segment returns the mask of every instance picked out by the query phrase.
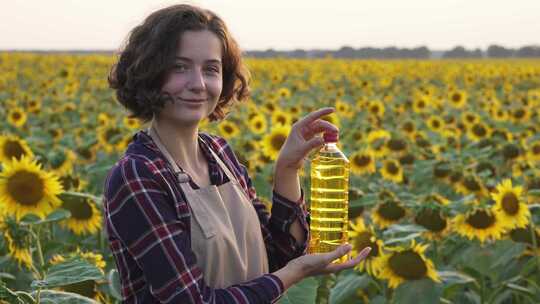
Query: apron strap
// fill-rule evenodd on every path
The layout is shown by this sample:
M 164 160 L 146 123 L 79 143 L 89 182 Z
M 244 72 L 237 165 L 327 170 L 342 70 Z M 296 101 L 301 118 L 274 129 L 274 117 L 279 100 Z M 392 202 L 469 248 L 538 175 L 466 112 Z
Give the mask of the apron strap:
M 179 183 L 184 183 L 189 181 L 189 176 L 179 167 L 161 141 L 155 129 L 151 125 L 147 130 L 149 134 L 172 167 L 173 167 L 174 173 L 177 178 Z M 210 145 L 199 135 L 200 139 L 209 146 L 209 150 L 217 162 L 231 182 L 235 181 L 239 183 L 238 179 L 236 177 L 212 149 Z
M 177 178 L 179 184 L 185 183 L 189 181 L 189 176 L 181 169 L 179 167 L 161 141 L 157 133 L 153 127 L 150 127 L 147 129 L 148 133 L 171 166 L 173 167 L 174 174 Z

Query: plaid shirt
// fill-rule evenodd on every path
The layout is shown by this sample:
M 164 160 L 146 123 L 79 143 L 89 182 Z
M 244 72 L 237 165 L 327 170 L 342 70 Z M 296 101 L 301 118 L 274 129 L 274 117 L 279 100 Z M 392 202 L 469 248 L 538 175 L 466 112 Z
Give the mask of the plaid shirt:
M 124 155 L 109 171 L 104 188 L 104 200 L 105 224 L 110 246 L 119 272 L 124 303 L 273 303 L 284 293 L 283 282 L 276 276 L 269 273 L 252 280 L 221 289 L 214 289 L 205 284 L 202 271 L 196 264 L 196 257 L 191 249 L 190 230 L 190 210 L 181 189 L 177 184 L 172 169 L 146 131 L 139 131 L 134 136 Z M 203 141 L 199 140 L 199 145 L 208 160 L 211 184 L 220 185 L 229 180 L 207 149 L 212 149 L 223 161 L 238 179 L 241 185 L 248 194 L 260 220 L 262 233 L 268 256 L 270 273 L 283 267 L 292 259 L 306 253 L 308 234 L 307 212 L 302 194 L 300 202 L 293 202 L 273 191 L 271 217 L 265 206 L 257 197 L 255 189 L 245 167 L 239 163 L 232 149 L 223 138 L 200 132 Z M 298 218 L 306 236 L 306 242 L 298 246 L 289 231 L 291 225 Z M 192 187 L 196 188 L 195 184 L 190 180 Z

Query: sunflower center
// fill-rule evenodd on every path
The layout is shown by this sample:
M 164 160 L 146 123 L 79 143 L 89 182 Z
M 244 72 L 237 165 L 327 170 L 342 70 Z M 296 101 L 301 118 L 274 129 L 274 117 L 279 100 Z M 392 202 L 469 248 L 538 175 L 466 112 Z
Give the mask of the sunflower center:
M 388 172 L 392 175 L 396 175 L 399 171 L 399 169 L 394 162 L 390 162 L 386 164 L 386 168 Z
M 360 167 L 364 167 L 370 164 L 371 162 L 371 158 L 367 155 L 360 155 L 354 157 L 353 160 L 356 165 Z
M 447 176 L 451 173 L 451 171 L 449 167 L 449 163 L 447 162 L 440 162 L 436 164 L 433 171 L 435 176 L 439 178 L 443 178 Z
M 259 121 L 258 120 L 255 124 L 255 128 L 257 129 L 261 129 L 262 127 L 262 123 Z
M 481 190 L 480 184 L 478 182 L 474 177 L 469 177 L 471 176 L 467 177 L 463 180 L 463 184 L 467 190 L 474 192 Z
M 64 199 L 62 204 L 62 208 L 70 211 L 72 217 L 78 220 L 87 220 L 91 218 L 93 214 L 93 211 L 91 207 L 89 202 L 85 199 L 80 200 L 78 199 L 74 200 L 68 199 Z
M 44 184 L 42 179 L 36 174 L 32 172 L 24 171 L 20 171 L 15 173 L 12 177 L 8 178 L 7 187 L 9 193 L 16 201 L 22 205 L 29 206 L 36 206 L 39 202 L 44 196 Z
M 361 250 L 366 247 L 368 247 L 368 246 L 372 248 L 367 258 L 371 257 L 378 256 L 378 247 L 376 243 L 371 241 L 371 239 L 375 237 L 371 233 L 367 231 L 363 231 L 358 234 L 353 240 L 353 247 L 359 250 Z
M 4 154 L 10 159 L 13 157 L 20 159 L 22 155 L 26 154 L 23 148 L 18 141 L 12 140 L 7 140 L 4 146 Z
M 286 119 L 285 117 L 281 116 L 280 115 L 277 119 L 278 122 L 282 124 L 285 124 L 287 120 Z
M 405 209 L 398 205 L 398 203 L 392 200 L 385 202 L 378 208 L 378 213 L 384 218 L 388 220 L 395 221 L 396 221 L 402 218 L 405 214 Z
M 518 157 L 520 153 L 519 149 L 516 145 L 512 144 L 508 144 L 504 146 L 503 151 L 503 155 L 505 159 L 514 159 Z
M 495 217 L 491 214 L 484 210 L 477 210 L 471 215 L 467 217 L 466 222 L 473 227 L 479 229 L 485 229 L 491 227 L 495 222 Z
M 533 154 L 538 155 L 540 154 L 540 144 L 535 144 L 532 149 L 533 153 Z
M 475 124 L 472 129 L 473 133 L 477 136 L 479 137 L 483 137 L 486 136 L 487 132 L 485 128 L 481 125 L 479 124 Z
M 406 147 L 406 143 L 404 140 L 400 139 L 395 139 L 393 138 L 389 140 L 387 144 L 390 149 L 394 151 L 401 151 L 405 149 Z
M 513 193 L 505 193 L 505 194 L 502 199 L 502 207 L 507 214 L 512 215 L 516 215 L 519 210 L 519 201 L 515 194 Z
M 280 150 L 286 139 L 286 136 L 285 136 L 281 134 L 277 134 L 272 137 L 271 142 L 272 147 L 276 150 Z
M 14 120 L 18 120 L 21 119 L 22 115 L 18 112 L 14 112 L 13 114 L 12 112 L 12 117 Z
M 395 253 L 390 257 L 389 262 L 390 267 L 394 273 L 405 279 L 410 280 L 414 280 L 419 279 L 425 276 L 427 272 L 427 268 L 425 263 L 418 253 L 411 250 L 405 250 L 407 251 L 399 252 Z
M 115 128 L 111 128 L 106 131 L 105 136 L 106 141 L 109 142 L 116 139 L 116 142 L 119 138 L 120 132 L 121 131 Z
M 399 160 L 402 165 L 408 165 L 413 164 L 415 159 L 414 155 L 409 153 L 401 157 L 400 158 Z
M 514 117 L 519 119 L 524 117 L 525 113 L 526 112 L 522 109 L 519 109 L 514 112 Z
M 378 114 L 380 111 L 380 109 L 378 105 L 374 105 L 370 107 L 370 112 L 373 114 Z
M 446 219 L 443 218 L 440 213 L 435 211 L 431 209 L 425 209 L 416 216 L 415 220 L 418 224 L 431 231 L 435 232 L 439 232 L 445 229 L 447 225 Z
M 533 240 L 530 232 L 529 227 L 525 228 L 517 228 L 510 231 L 510 236 L 513 241 L 522 243 L 533 244 L 532 240 Z M 535 234 L 536 244 L 540 243 L 540 235 L 535 230 Z
M 227 125 L 223 128 L 225 132 L 225 133 L 229 134 L 233 133 L 233 128 L 231 126 Z
M 457 103 L 457 102 L 461 101 L 461 94 L 457 93 L 453 93 L 455 94 L 452 94 L 452 101 Z

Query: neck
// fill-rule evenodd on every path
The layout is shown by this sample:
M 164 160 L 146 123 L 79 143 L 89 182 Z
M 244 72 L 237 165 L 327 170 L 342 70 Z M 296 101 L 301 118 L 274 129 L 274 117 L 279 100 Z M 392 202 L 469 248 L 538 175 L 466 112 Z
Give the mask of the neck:
M 198 125 L 188 129 L 186 126 L 176 127 L 163 121 L 158 121 L 154 119 L 151 124 L 158 136 L 164 146 L 181 168 L 192 172 L 199 169 L 201 163 L 203 165 L 203 156 L 198 144 Z

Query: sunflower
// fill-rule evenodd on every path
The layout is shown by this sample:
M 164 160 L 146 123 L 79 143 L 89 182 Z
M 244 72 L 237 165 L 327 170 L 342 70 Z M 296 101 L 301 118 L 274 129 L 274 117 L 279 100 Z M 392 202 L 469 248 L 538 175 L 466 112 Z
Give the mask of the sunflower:
M 279 124 L 284 125 L 291 125 L 292 123 L 292 116 L 288 113 L 278 109 L 279 110 L 275 110 L 271 115 L 271 121 L 273 125 Z
M 515 242 L 521 243 L 525 243 L 528 246 L 533 248 L 534 244 L 530 226 L 525 226 L 527 227 L 519 228 L 515 228 L 509 231 L 509 237 Z M 534 238 L 537 245 L 537 250 L 540 254 L 540 247 L 538 247 L 540 243 L 540 228 L 535 228 L 534 231 Z
M 70 174 L 73 172 L 73 167 L 77 157 L 73 151 L 69 149 L 63 149 L 61 152 L 55 153 L 53 157 L 49 161 L 50 166 L 51 170 L 59 176 Z
M 99 302 L 102 303 L 108 302 L 103 294 L 98 287 L 98 282 L 91 280 L 87 280 L 58 287 L 59 290 L 79 294 L 88 298 L 94 299 Z M 51 265 L 56 265 L 70 259 L 77 258 L 84 260 L 98 268 L 103 275 L 106 265 L 103 257 L 100 253 L 84 252 L 77 248 L 77 251 L 68 254 L 52 256 L 48 263 Z
M 338 116 L 335 112 L 333 112 L 320 118 L 321 119 L 327 121 L 336 126 L 339 128 L 340 126 L 340 120 Z
M 413 111 L 416 113 L 425 113 L 427 110 L 430 103 L 429 97 L 428 97 L 424 95 L 421 95 L 414 98 L 413 103 Z
M 285 87 L 283 87 L 278 90 L 277 95 L 282 98 L 289 98 L 291 97 L 291 93 L 289 89 Z
M 89 145 L 85 146 L 77 146 L 76 151 L 78 157 L 77 158 L 78 162 L 82 164 L 90 164 L 95 162 L 99 145 Z
M 27 108 L 28 112 L 37 114 L 41 110 L 41 106 L 42 104 L 41 100 L 36 99 L 32 99 L 27 102 Z
M 59 207 L 67 210 L 71 212 L 71 217 L 59 223 L 62 227 L 67 228 L 77 235 L 90 234 L 94 234 L 100 229 L 101 223 L 101 214 L 97 207 L 95 202 L 90 198 L 74 196 L 61 195 L 62 205 Z
M 126 117 L 123 118 L 123 125 L 127 128 L 131 130 L 134 130 L 139 128 L 141 124 L 140 123 L 138 119 L 126 116 Z
M 388 154 L 388 150 L 386 148 L 386 142 L 391 138 L 391 134 L 387 131 L 383 129 L 378 130 L 374 130 L 369 132 L 367 137 L 367 141 L 369 148 L 374 154 L 378 158 L 383 157 Z
M 474 174 L 465 174 L 455 186 L 456 191 L 464 195 L 474 194 L 480 197 L 487 197 L 489 194 L 484 184 L 480 178 Z
M 107 114 L 108 113 L 102 112 L 98 114 L 97 119 L 98 125 L 101 127 L 105 126 L 109 124 L 112 118 Z
M 486 124 L 479 122 L 474 122 L 470 127 L 467 134 L 470 139 L 474 141 L 479 141 L 486 138 L 490 137 L 492 130 Z
M 449 221 L 443 214 L 440 210 L 440 208 L 431 208 L 427 207 L 425 208 L 421 208 L 415 216 L 414 218 L 414 222 L 419 225 L 423 227 L 427 230 L 422 235 L 428 239 L 435 240 L 435 239 L 440 240 L 446 235 L 449 230 Z
M 110 153 L 122 151 L 123 145 L 124 147 L 122 130 L 117 126 L 113 124 L 107 124 L 102 126 L 97 129 L 97 135 L 100 146 L 104 148 L 105 152 L 110 154 Z
M 522 195 L 523 187 L 519 186 L 512 186 L 512 181 L 509 179 L 505 179 L 496 186 L 496 192 L 492 192 L 491 195 L 493 199 L 496 203 L 494 209 L 498 214 L 505 227 L 510 229 L 515 228 L 521 228 L 526 226 L 529 222 L 531 215 L 528 206 L 523 201 Z
M 59 180 L 62 185 L 62 188 L 66 191 L 74 191 L 79 192 L 85 188 L 87 186 L 88 182 L 80 177 L 79 175 L 72 174 L 68 174 L 60 177 Z
M 466 103 L 467 99 L 467 95 L 466 91 L 460 90 L 455 90 L 448 93 L 448 100 L 451 106 L 455 107 L 456 108 L 463 108 Z
M 528 145 L 526 155 L 527 153 L 527 159 L 536 162 L 540 162 L 540 140 L 535 140 L 534 142 Z
M 7 115 L 7 119 L 8 123 L 18 128 L 22 127 L 26 122 L 27 120 L 27 116 L 23 108 L 17 107 L 13 107 L 15 108 L 9 109 Z
M 263 134 L 267 129 L 267 122 L 264 115 L 260 114 L 255 114 L 250 118 L 248 122 L 248 126 L 251 132 L 255 134 Z
M 3 171 L 0 174 L 0 200 L 4 205 L 5 212 L 14 215 L 17 220 L 29 213 L 33 213 L 43 218 L 57 207 L 61 202 L 57 196 L 63 191 L 62 187 L 56 175 L 42 170 L 41 165 L 23 156 L 20 160 L 14 159 L 10 162 L 4 163 Z
M 407 209 L 405 209 L 397 199 L 391 199 L 386 199 L 381 202 L 377 205 L 372 213 L 373 222 L 378 225 L 382 230 L 389 226 L 399 222 L 401 220 L 407 215 Z
M 21 157 L 25 156 L 29 158 L 33 158 L 34 156 L 33 152 L 29 147 L 26 141 L 16 136 L 8 135 L 0 135 L 0 162 L 6 162 L 11 161 L 12 158 L 20 159 Z
M 354 153 L 349 157 L 351 166 L 351 171 L 356 174 L 360 175 L 368 173 L 374 173 L 376 170 L 374 153 L 369 150 L 359 151 Z
M 409 139 L 414 139 L 414 136 L 416 132 L 416 125 L 414 121 L 410 120 L 407 120 L 400 124 L 400 128 L 406 135 Z
M 351 229 L 349 232 L 349 242 L 353 247 L 351 251 L 351 256 L 355 256 L 366 247 L 371 247 L 371 250 L 367 257 L 354 267 L 360 271 L 366 270 L 371 276 L 377 276 L 379 271 L 373 262 L 381 253 L 383 246 L 383 240 L 378 239 L 372 226 L 367 229 L 362 218 L 358 216 L 355 221 L 351 221 L 349 222 Z
M 428 278 L 436 282 L 441 282 L 435 269 L 432 261 L 426 257 L 424 253 L 428 246 L 429 245 L 416 244 L 413 240 L 408 246 L 404 247 L 399 246 L 395 247 L 385 248 L 390 253 L 383 253 L 378 259 L 378 265 L 381 269 L 379 277 L 383 279 L 388 280 L 389 288 L 396 288 L 401 284 L 410 281 Z
M 278 155 L 281 148 L 285 142 L 290 132 L 290 126 L 274 126 L 269 134 L 266 134 L 263 139 L 263 153 L 272 160 L 276 160 Z
M 49 135 L 51 136 L 54 142 L 58 142 L 61 138 L 62 140 L 63 134 L 64 134 L 62 129 L 60 128 L 52 128 L 48 130 Z
M 354 114 L 354 113 L 351 106 L 348 103 L 338 99 L 335 104 L 335 108 L 338 115 L 344 117 L 348 118 L 352 118 Z
M 430 129 L 435 132 L 440 132 L 445 126 L 444 120 L 440 117 L 436 115 L 434 115 L 428 118 L 427 124 Z
M 31 235 L 29 230 L 25 228 L 20 226 L 14 218 L 10 217 L 4 217 L 0 216 L 0 231 L 2 231 L 7 244 L 8 255 L 10 256 L 18 262 L 19 268 L 21 265 L 31 269 L 33 264 L 32 255 L 30 250 L 31 244 Z
M 377 117 L 382 118 L 384 115 L 385 111 L 385 107 L 383 103 L 379 100 L 373 100 L 369 102 L 368 106 L 368 110 L 369 114 L 373 115 Z
M 476 208 L 464 214 L 460 214 L 452 219 L 452 225 L 458 234 L 468 238 L 470 240 L 477 238 L 482 243 L 489 239 L 498 240 L 502 238 L 502 236 L 505 232 L 505 228 L 499 217 L 498 213 L 494 212 L 489 208 Z
M 399 161 L 392 159 L 388 159 L 383 162 L 383 165 L 381 169 L 381 173 L 383 178 L 394 182 L 399 183 L 403 181 L 403 170 Z
M 224 138 L 228 140 L 236 137 L 240 134 L 240 130 L 236 124 L 232 122 L 227 120 L 224 120 L 219 123 L 218 128 L 220 133 Z
M 511 116 L 514 123 L 518 124 L 526 122 L 528 122 L 531 115 L 530 111 L 528 111 L 528 109 L 524 107 L 516 107 L 518 108 L 512 110 L 511 112 Z

